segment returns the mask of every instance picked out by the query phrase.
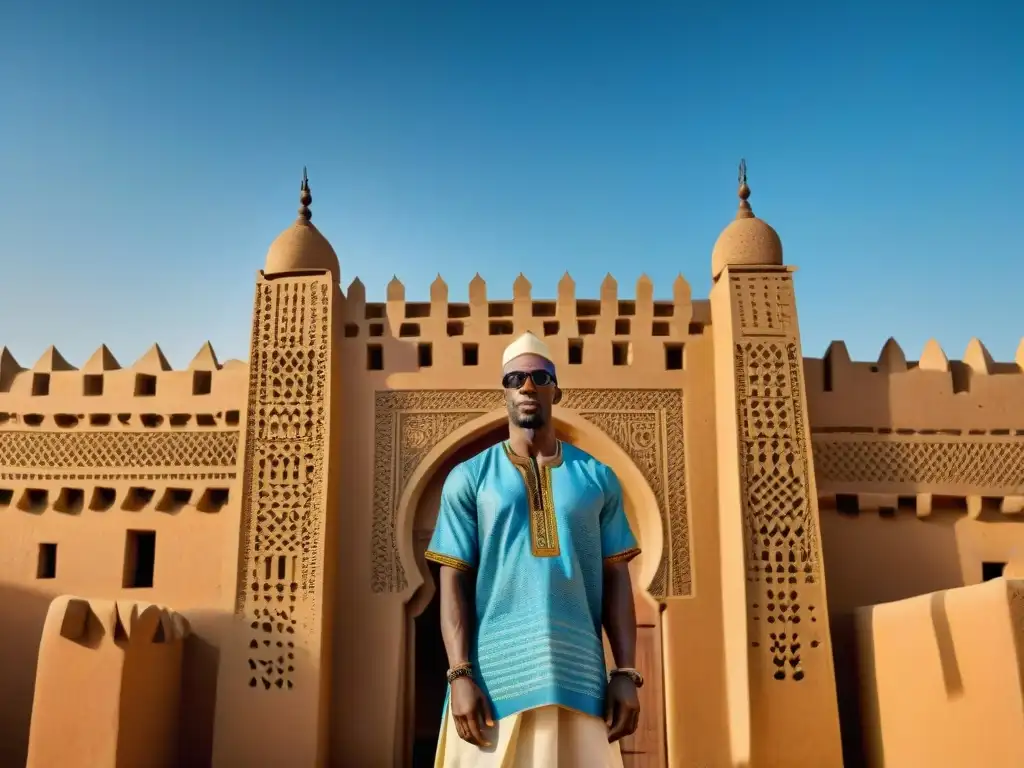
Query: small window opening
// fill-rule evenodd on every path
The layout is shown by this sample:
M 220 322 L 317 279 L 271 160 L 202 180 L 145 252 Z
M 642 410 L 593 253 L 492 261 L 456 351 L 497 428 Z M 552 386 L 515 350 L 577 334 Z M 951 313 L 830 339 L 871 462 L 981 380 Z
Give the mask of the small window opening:
M 34 373 L 32 380 L 32 390 L 31 392 L 33 396 L 45 396 L 49 395 L 50 387 L 50 373 Z
M 57 557 L 57 543 L 39 543 L 37 563 L 37 570 L 36 575 L 38 579 L 53 579 L 56 577 Z
M 859 500 L 856 494 L 837 494 L 835 498 L 835 507 L 837 512 L 842 515 L 855 516 L 859 514 Z
M 155 489 L 140 487 L 130 488 L 122 506 L 125 510 L 132 511 L 139 511 L 151 502 L 155 494 Z
M 463 361 L 463 365 L 470 366 L 474 366 L 478 365 L 479 355 L 478 345 L 474 343 L 464 343 L 462 347 Z
M 126 534 L 123 586 L 127 588 L 151 588 L 154 582 L 156 531 L 128 530 Z
M 683 370 L 684 364 L 683 345 L 678 343 L 667 343 L 665 346 L 665 366 L 666 370 Z
M 578 365 L 583 363 L 583 339 L 570 339 L 568 342 L 568 363 L 572 365 Z
M 223 488 L 210 488 L 205 491 L 197 504 L 197 510 L 208 513 L 217 513 L 229 502 L 229 489 Z
M 69 514 L 77 514 L 81 512 L 84 506 L 84 490 L 76 488 L 62 488 L 54 504 L 54 510 Z
M 209 395 L 212 391 L 212 371 L 193 371 L 193 378 L 192 391 L 193 395 Z
M 1006 566 L 1006 562 L 982 562 L 982 581 L 985 582 L 991 580 L 997 579 L 1002 577 Z
M 148 374 L 136 374 L 135 379 L 134 392 L 135 396 L 152 396 L 156 395 L 157 381 L 156 376 Z
M 45 511 L 49 504 L 49 492 L 45 489 L 36 489 L 30 488 L 25 490 L 18 505 L 21 510 L 37 514 Z
M 378 344 L 372 344 L 367 346 L 367 370 L 374 370 L 378 371 L 384 369 L 384 356 L 382 346 Z
M 83 394 L 86 396 L 102 396 L 104 389 L 104 378 L 102 374 L 86 374 L 83 378 Z
M 418 363 L 419 367 L 432 367 L 432 345 L 429 343 L 419 343 L 417 349 Z
M 89 508 L 94 511 L 105 511 L 110 509 L 114 504 L 116 500 L 116 490 L 108 487 L 97 487 L 94 490 L 90 499 Z
M 188 504 L 191 499 L 192 493 L 192 489 L 176 488 L 168 488 L 162 496 L 156 507 L 156 509 L 162 512 L 175 513 L 179 512 L 182 508 Z
M 612 351 L 613 365 L 618 366 L 625 366 L 630 364 L 632 356 L 631 346 L 629 342 L 612 342 Z

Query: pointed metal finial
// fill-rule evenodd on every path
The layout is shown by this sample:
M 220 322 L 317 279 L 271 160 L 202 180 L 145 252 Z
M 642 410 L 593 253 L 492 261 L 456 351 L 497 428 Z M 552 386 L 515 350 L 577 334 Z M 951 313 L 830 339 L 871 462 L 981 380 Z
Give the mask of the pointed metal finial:
M 312 198 L 308 181 L 307 170 L 304 165 L 302 181 L 300 188 L 300 206 L 298 210 L 299 218 L 303 219 L 308 222 L 311 220 L 311 211 L 309 207 L 312 201 Z
M 745 159 L 741 159 L 739 164 L 738 179 L 739 185 L 738 194 L 740 201 L 737 213 L 737 218 L 754 218 L 748 199 L 751 192 L 747 182 L 747 167 Z

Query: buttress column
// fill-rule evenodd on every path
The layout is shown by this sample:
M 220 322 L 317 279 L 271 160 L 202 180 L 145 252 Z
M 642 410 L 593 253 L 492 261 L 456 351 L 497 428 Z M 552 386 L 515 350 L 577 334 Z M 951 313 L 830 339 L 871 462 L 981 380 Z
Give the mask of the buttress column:
M 721 546 L 728 699 L 734 764 L 762 768 L 828 768 L 843 765 L 811 448 L 800 341 L 791 270 L 782 265 L 782 246 L 777 234 L 750 211 L 744 169 L 741 165 L 740 211 L 717 241 L 713 258 L 712 325 L 714 334 Z
M 310 192 L 304 177 L 299 220 L 274 241 L 256 285 L 249 375 L 250 387 L 244 452 L 243 493 L 234 615 L 221 646 L 213 765 L 224 768 L 235 766 L 309 768 L 326 764 L 330 673 L 332 564 L 327 556 L 333 527 L 336 492 L 327 467 L 336 436 L 331 430 L 340 398 L 332 396 L 337 383 L 336 318 L 340 316 L 337 259 L 327 240 L 310 224 Z

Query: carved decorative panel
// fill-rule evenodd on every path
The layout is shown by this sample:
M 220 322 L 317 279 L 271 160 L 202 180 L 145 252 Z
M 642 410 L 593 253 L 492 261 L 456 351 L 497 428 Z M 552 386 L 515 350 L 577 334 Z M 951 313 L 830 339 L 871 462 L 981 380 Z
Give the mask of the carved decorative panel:
M 808 461 L 810 437 L 805 422 L 805 402 L 802 390 L 802 364 L 795 320 L 792 282 L 789 273 L 759 273 L 731 275 L 732 301 L 738 328 L 734 357 L 745 539 L 751 641 L 754 648 L 765 648 L 770 657 L 773 679 L 802 681 L 806 673 L 803 662 L 809 650 L 820 646 L 819 615 L 827 622 L 821 575 L 820 538 L 817 523 L 816 500 L 811 498 Z
M 575 390 L 564 390 L 561 406 L 574 411 L 604 431 L 634 462 L 657 496 L 665 544 L 650 592 L 657 597 L 690 595 L 691 589 L 689 530 L 686 506 L 684 433 L 682 395 L 677 390 Z M 396 528 L 397 504 L 411 476 L 428 452 L 452 431 L 505 404 L 500 390 L 452 390 L 448 391 L 401 391 L 377 392 L 376 399 L 373 532 L 372 541 L 372 584 L 375 592 L 401 591 L 408 583 L 397 551 Z
M 802 680 L 800 627 L 796 626 L 805 618 L 816 621 L 814 605 L 801 598 L 802 586 L 818 583 L 821 570 L 816 522 L 810 504 L 805 463 L 807 436 L 803 424 L 800 398 L 799 353 L 795 342 L 750 341 L 735 345 L 743 490 L 747 508 L 744 514 L 748 581 L 758 584 L 762 602 L 753 605 L 752 619 L 768 625 L 766 638 L 775 668 L 774 678 Z
M 249 654 L 250 686 L 261 689 L 292 689 L 294 681 L 296 633 L 314 632 L 316 620 L 316 585 L 320 577 L 323 544 L 320 535 L 323 505 L 330 328 L 330 286 L 324 280 L 310 279 L 258 284 L 251 359 L 245 494 L 243 513 L 244 576 L 235 609 L 250 621 Z
M 814 437 L 814 468 L 819 486 L 846 487 L 889 485 L 906 486 L 907 493 L 927 492 L 968 493 L 986 492 L 990 495 L 1024 495 L 1024 439 L 1017 437 L 965 437 L 957 439 L 941 436 L 892 437 L 888 436 L 847 438 L 832 435 Z
M 740 333 L 745 336 L 788 336 L 793 323 L 794 294 L 790 275 L 745 274 L 741 273 L 730 276 Z
M 235 468 L 239 436 L 238 431 L 136 432 L 102 431 L 90 432 L 47 432 L 5 431 L 0 442 L 0 468 L 13 469 L 72 470 L 72 476 L 80 476 L 79 471 L 106 471 L 105 475 L 114 476 L 133 470 L 192 470 L 205 467 Z

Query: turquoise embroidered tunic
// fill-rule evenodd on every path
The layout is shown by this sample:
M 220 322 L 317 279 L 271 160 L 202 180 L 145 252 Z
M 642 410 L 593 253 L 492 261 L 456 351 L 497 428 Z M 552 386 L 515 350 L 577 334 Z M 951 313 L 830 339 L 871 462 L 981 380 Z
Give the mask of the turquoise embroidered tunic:
M 601 624 L 604 563 L 629 561 L 640 552 L 624 512 L 621 487 L 612 470 L 572 444 L 559 443 L 559 456 L 544 465 L 516 455 L 505 441 L 454 467 L 444 484 L 436 527 L 426 555 L 429 560 L 476 574 L 476 633 L 470 645 L 476 680 L 491 701 L 496 719 L 545 705 L 558 705 L 603 718 L 606 676 Z

